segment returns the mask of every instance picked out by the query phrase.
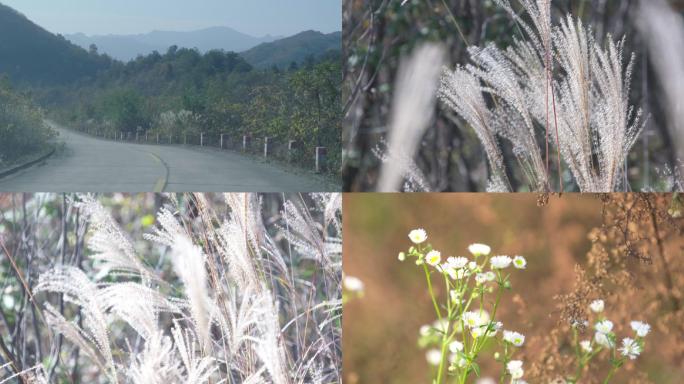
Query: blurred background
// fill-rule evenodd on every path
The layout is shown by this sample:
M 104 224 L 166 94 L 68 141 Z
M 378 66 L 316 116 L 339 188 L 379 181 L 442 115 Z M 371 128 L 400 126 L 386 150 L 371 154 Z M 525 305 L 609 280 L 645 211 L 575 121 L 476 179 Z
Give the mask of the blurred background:
M 506 294 L 499 313 L 506 328 L 517 330 L 528 336 L 522 351 L 528 382 L 548 383 L 563 372 L 546 372 L 561 358 L 568 345 L 559 342 L 556 346 L 549 338 L 554 328 L 566 328 L 561 320 L 565 300 L 555 296 L 585 290 L 595 294 L 584 282 L 576 286 L 575 264 L 589 270 L 587 280 L 602 286 L 607 316 L 615 323 L 618 336 L 627 337 L 630 333 L 628 319 L 641 319 L 652 324 L 655 330 L 647 337 L 645 353 L 633 363 L 629 363 L 612 383 L 684 383 L 684 351 L 679 342 L 684 338 L 682 300 L 684 281 L 683 243 L 680 199 L 669 195 L 612 195 L 566 194 L 561 197 L 525 194 L 344 194 L 344 268 L 346 276 L 359 277 L 365 285 L 363 298 L 351 300 L 345 305 L 343 326 L 344 374 L 346 383 L 382 383 L 403 384 L 428 383 L 430 378 L 424 351 L 417 346 L 419 327 L 434 322 L 435 316 L 422 272 L 410 261 L 397 261 L 398 252 L 407 250 L 410 245 L 407 235 L 411 229 L 425 228 L 429 242 L 444 255 L 468 255 L 467 246 L 475 241 L 491 245 L 493 254 L 524 255 L 528 261 L 528 270 L 512 274 L 513 291 Z M 490 359 L 481 364 L 483 376 L 498 376 L 499 370 Z M 607 371 L 595 367 L 582 383 L 592 383 L 598 378 L 603 379 Z M 602 245 L 607 251 L 602 259 L 595 246 Z M 597 261 L 605 272 L 590 272 Z M 653 217 L 657 226 L 657 237 L 653 231 Z M 603 355 L 601 368 L 609 364 Z
M 372 150 L 384 147 L 399 64 L 416 47 L 426 42 L 437 42 L 444 45 L 448 54 L 446 64 L 450 69 L 470 62 L 464 41 L 479 47 L 491 41 L 500 47 L 509 46 L 516 33 L 510 17 L 491 0 L 343 0 L 343 50 L 345 79 L 343 85 L 344 125 L 343 138 L 344 148 L 343 171 L 345 191 L 362 191 L 375 190 L 381 163 Z M 668 184 L 674 168 L 682 169 L 684 145 L 678 121 L 669 121 L 665 110 L 667 104 L 658 72 L 650 55 L 647 40 L 635 26 L 644 18 L 638 8 L 640 0 L 551 0 L 552 22 L 555 26 L 568 12 L 579 17 L 591 27 L 600 41 L 610 34 L 618 40 L 625 36 L 625 62 L 633 51 L 636 55 L 630 102 L 651 116 L 644 131 L 629 155 L 628 178 L 633 190 L 672 191 Z M 487 172 L 486 156 L 472 128 L 441 106 L 436 107 L 436 117 L 422 139 L 415 161 L 431 186 L 431 191 L 482 191 L 486 188 Z M 673 10 L 681 15 L 684 10 L 684 0 L 667 0 Z M 508 169 L 516 168 L 512 152 L 506 148 L 504 155 Z M 512 0 L 511 4 L 518 9 L 519 1 Z

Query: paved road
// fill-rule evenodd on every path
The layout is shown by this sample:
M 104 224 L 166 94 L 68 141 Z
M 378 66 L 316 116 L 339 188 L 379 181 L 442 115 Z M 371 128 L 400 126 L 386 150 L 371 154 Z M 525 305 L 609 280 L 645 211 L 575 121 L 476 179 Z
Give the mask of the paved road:
M 144 145 L 101 140 L 56 127 L 65 146 L 44 163 L 0 180 L 0 191 L 11 192 L 150 192 L 154 191 L 181 192 L 293 192 L 328 191 L 335 187 L 312 174 L 294 174 L 278 167 L 262 163 L 236 153 L 209 148 Z

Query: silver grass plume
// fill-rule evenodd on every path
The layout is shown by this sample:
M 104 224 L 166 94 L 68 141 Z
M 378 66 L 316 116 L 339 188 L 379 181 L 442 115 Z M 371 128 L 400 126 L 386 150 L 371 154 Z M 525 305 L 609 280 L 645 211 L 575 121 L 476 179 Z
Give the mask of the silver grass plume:
M 84 272 L 77 268 L 66 266 L 57 266 L 48 272 L 40 275 L 38 283 L 34 289 L 34 293 L 45 292 L 57 292 L 63 294 L 65 302 L 72 303 L 80 307 L 83 318 L 84 325 L 81 329 L 76 324 L 67 322 L 54 308 L 46 305 L 46 319 L 49 325 L 80 346 L 87 341 L 94 344 L 96 348 L 92 355 L 102 370 L 116 382 L 116 372 L 109 337 L 105 312 L 101 302 L 97 298 L 97 287 Z
M 510 183 L 506 175 L 503 157 L 496 136 L 496 132 L 492 124 L 493 112 L 489 110 L 484 99 L 479 78 L 459 66 L 454 72 L 444 69 L 439 92 L 439 98 L 446 105 L 452 109 L 472 127 L 484 147 L 492 172 L 487 190 L 491 192 L 510 192 Z
M 401 182 L 407 172 L 408 165 L 404 158 L 412 159 L 420 145 L 422 138 L 430 123 L 434 114 L 435 98 L 437 91 L 440 69 L 444 60 L 444 48 L 434 44 L 425 44 L 415 49 L 409 58 L 403 61 L 398 72 L 395 87 L 389 126 L 387 156 L 381 171 L 378 190 L 382 192 L 390 192 L 397 191 L 401 186 Z
M 515 38 L 514 44 L 503 51 L 491 44 L 482 48 L 470 46 L 469 51 L 473 64 L 456 70 L 456 75 L 446 73 L 440 90 L 441 100 L 472 126 L 484 146 L 492 165 L 501 149 L 493 144 L 492 132 L 512 142 L 513 150 L 531 189 L 541 190 L 548 187 L 548 173 L 537 140 L 537 126 L 545 127 L 548 136 L 549 127 L 557 122 L 558 140 L 550 140 L 568 166 L 582 192 L 608 192 L 617 190 L 625 184 L 624 166 L 629 152 L 643 128 L 642 112 L 630 106 L 628 97 L 634 59 L 623 67 L 623 43 L 616 44 L 609 35 L 605 49 L 596 43 L 592 33 L 584 28 L 580 22 L 575 23 L 570 15 L 555 29 L 551 28 L 549 0 L 519 0 L 532 21 L 531 27 L 514 11 L 508 0 L 494 0 L 497 4 L 504 8 L 524 31 L 526 40 Z M 554 62 L 551 58 L 558 60 L 562 71 L 559 81 L 550 79 Z M 482 83 L 479 92 L 491 95 L 491 101 L 485 101 L 477 92 L 478 81 Z M 502 172 L 493 164 L 491 180 L 496 180 Z
M 341 196 L 337 194 L 294 195 L 297 202 L 278 201 L 278 209 L 271 209 L 268 222 L 259 194 L 226 195 L 228 206 L 225 217 L 218 216 L 202 195 L 185 195 L 193 204 L 193 214 L 185 216 L 179 199 L 170 194 L 171 206 L 160 209 L 157 228 L 143 237 L 169 247 L 173 281 L 182 283 L 183 298 L 168 296 L 164 293 L 175 285 L 166 285 L 165 256 L 154 269 L 145 266 L 133 251 L 132 241 L 129 251 L 111 251 L 105 262 L 98 255 L 98 263 L 84 265 L 89 274 L 73 266 L 60 265 L 40 275 L 36 291 L 62 293 L 67 306 L 64 311 L 45 303 L 45 316 L 53 331 L 61 334 L 107 376 L 107 381 L 137 384 L 181 382 L 193 383 L 222 382 L 261 383 L 317 383 L 340 382 L 341 351 L 339 322 L 341 314 Z M 107 225 L 91 225 L 92 236 L 109 231 L 119 238 L 124 235 L 106 210 L 93 199 L 87 202 L 91 213 L 85 217 Z M 303 275 L 310 268 L 309 260 L 315 261 L 315 278 L 311 280 Z M 68 318 L 73 316 L 72 304 L 80 311 L 83 323 Z M 229 244 L 225 232 L 228 227 L 236 241 Z
M 623 74 L 623 53 L 624 39 L 616 45 L 609 34 L 606 51 L 595 43 L 591 63 L 593 78 L 596 83 L 598 96 L 594 101 L 595 110 L 591 117 L 596 128 L 599 152 L 598 157 L 599 167 L 604 178 L 601 190 L 595 192 L 603 192 L 616 191 L 623 179 L 623 167 L 630 150 L 636 141 L 644 125 L 641 108 L 635 112 L 633 107 L 629 105 L 629 95 L 634 59 L 633 54 Z

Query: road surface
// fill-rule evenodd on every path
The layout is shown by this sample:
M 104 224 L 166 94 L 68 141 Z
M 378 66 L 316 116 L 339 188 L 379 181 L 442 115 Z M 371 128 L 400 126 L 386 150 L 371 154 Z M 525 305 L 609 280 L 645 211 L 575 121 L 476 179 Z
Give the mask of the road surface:
M 294 192 L 329 191 L 335 187 L 313 174 L 291 173 L 283 168 L 260 162 L 233 152 L 210 148 L 146 145 L 102 140 L 56 127 L 64 147 L 43 163 L 0 180 L 0 191 L 9 192 L 221 192 Z

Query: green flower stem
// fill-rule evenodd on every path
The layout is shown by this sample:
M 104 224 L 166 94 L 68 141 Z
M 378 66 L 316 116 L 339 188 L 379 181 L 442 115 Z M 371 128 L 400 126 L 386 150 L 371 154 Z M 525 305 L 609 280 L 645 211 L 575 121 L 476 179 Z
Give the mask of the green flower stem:
M 489 325 L 483 334 L 480 338 L 474 340 L 471 356 L 467 363 L 460 381 L 461 384 L 465 384 L 469 371 L 472 361 L 476 358 L 486 342 L 486 338 L 490 329 Z M 500 281 L 496 299 L 490 319 L 491 323 L 495 318 L 496 314 L 500 301 L 503 291 L 503 283 L 504 282 Z M 498 272 L 499 280 L 501 280 L 500 272 Z M 482 340 L 478 343 L 478 339 Z
M 428 286 L 429 293 L 431 297 L 436 313 L 440 322 L 442 321 L 442 317 L 441 312 L 437 303 L 436 298 L 433 291 L 430 275 L 429 271 L 426 264 L 424 263 L 423 262 L 423 267 L 425 274 Z
M 575 374 L 572 378 L 568 379 L 568 382 L 573 383 L 577 383 L 581 377 L 584 367 L 585 362 L 585 358 L 581 352 L 581 348 L 577 328 L 573 325 L 573 337 L 575 348 L 575 353 L 577 361 L 577 366 Z
M 617 370 L 617 368 L 614 364 L 603 382 L 603 384 L 608 384 L 613 376 Z
M 453 308 L 451 302 L 449 295 L 450 290 L 450 286 L 448 276 L 444 275 L 446 292 L 447 292 L 447 317 L 446 328 L 444 331 L 442 338 L 441 354 L 441 358 L 439 367 L 437 380 L 437 384 L 441 384 L 441 380 L 444 369 L 444 364 L 446 360 L 446 350 L 450 342 L 452 336 L 448 334 L 451 322 Z
M 499 383 L 502 384 L 504 383 L 504 381 L 506 374 L 506 366 L 510 359 L 509 356 L 508 347 L 508 343 L 504 342 L 504 351 L 503 368 L 500 377 Z

